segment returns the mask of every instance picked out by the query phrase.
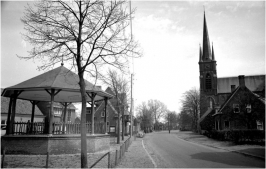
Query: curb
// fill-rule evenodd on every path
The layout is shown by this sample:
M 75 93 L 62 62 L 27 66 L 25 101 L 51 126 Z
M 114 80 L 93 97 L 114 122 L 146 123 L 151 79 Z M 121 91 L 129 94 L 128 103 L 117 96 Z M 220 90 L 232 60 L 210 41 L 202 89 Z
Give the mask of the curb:
M 243 154 L 244 155 L 253 157 L 258 158 L 264 160 L 265 160 L 265 157 L 260 156 L 248 153 L 242 152 L 235 150 L 229 150 L 225 148 L 214 146 L 206 144 L 204 144 L 192 141 L 182 138 L 178 137 L 179 138 L 189 142 L 191 142 L 203 145 L 210 147 L 211 147 L 224 150 L 236 153 Z

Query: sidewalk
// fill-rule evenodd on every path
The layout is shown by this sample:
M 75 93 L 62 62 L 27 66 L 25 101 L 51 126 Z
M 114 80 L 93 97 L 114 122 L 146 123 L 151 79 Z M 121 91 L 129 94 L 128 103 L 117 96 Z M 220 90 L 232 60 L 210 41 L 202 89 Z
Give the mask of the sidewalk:
M 258 158 L 265 160 L 265 146 L 255 145 L 236 145 L 231 142 L 227 141 L 218 141 L 207 137 L 203 135 L 197 134 L 199 133 L 194 133 L 190 131 L 181 131 L 176 133 L 177 136 L 182 139 L 199 144 L 226 150 L 234 152 L 239 153 L 250 156 Z
M 133 137 L 132 143 L 129 147 L 127 152 L 125 152 L 125 154 L 121 161 L 115 168 L 154 168 L 154 166 L 148 155 L 145 150 L 142 144 L 142 138 L 136 138 L 136 140 L 135 141 Z

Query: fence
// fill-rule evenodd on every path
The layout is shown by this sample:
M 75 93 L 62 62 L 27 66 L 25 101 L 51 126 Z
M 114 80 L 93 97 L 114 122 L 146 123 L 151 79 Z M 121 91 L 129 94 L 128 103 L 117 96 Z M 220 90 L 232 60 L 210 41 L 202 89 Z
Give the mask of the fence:
M 45 124 L 44 122 L 33 122 L 35 123 L 27 122 L 15 122 L 14 125 L 14 134 L 18 135 L 29 134 L 44 134 Z M 80 134 L 81 130 L 80 131 L 81 125 L 80 123 L 72 123 L 68 122 L 66 123 L 60 122 L 56 122 L 54 123 L 53 124 L 53 134 L 57 135 L 64 134 Z M 103 134 L 106 132 L 105 127 L 105 123 L 97 122 L 95 122 L 94 125 L 94 133 L 97 134 Z M 86 123 L 86 129 L 87 133 L 91 133 L 91 123 Z
M 92 165 L 91 166 L 90 168 L 92 168 L 96 166 L 99 162 L 104 159 L 104 157 L 108 156 L 107 165 L 108 168 L 112 168 L 116 166 L 121 160 L 125 153 L 128 149 L 128 148 L 131 144 L 132 143 L 132 139 L 131 138 L 133 137 L 129 137 L 122 145 L 120 145 L 119 149 L 111 152 L 108 152 L 101 157 Z
M 96 167 L 99 168 L 99 167 L 102 168 L 108 167 L 109 168 L 114 168 L 121 160 L 125 153 L 128 149 L 132 142 L 132 137 L 129 137 L 119 148 L 113 151 L 108 152 L 101 156 L 95 163 L 90 166 L 90 168 Z M 2 157 L 1 162 L 1 168 L 7 167 L 9 166 L 8 164 L 10 160 L 6 160 L 5 157 L 5 151 L 6 151 L 5 147 L 2 147 L 1 150 Z M 49 152 L 47 152 L 47 154 L 43 156 L 46 159 L 43 159 L 45 166 L 38 166 L 40 163 L 36 166 L 34 167 L 47 168 L 52 167 L 48 165 L 51 165 Z M 39 157 L 35 160 L 39 160 L 42 161 L 40 157 Z M 12 161 L 14 161 L 14 157 L 12 157 Z M 65 159 L 66 157 L 64 156 L 63 158 Z M 60 157 L 57 157 L 57 161 L 58 159 Z M 31 156 L 30 158 L 32 158 Z M 71 158 L 73 158 L 72 156 Z M 100 163 L 102 164 L 99 164 Z
M 28 134 L 30 133 L 35 134 L 43 134 L 44 128 L 44 123 L 42 122 L 36 122 L 32 123 L 26 122 L 15 122 L 14 125 L 14 134 L 20 135 L 23 134 Z M 32 125 L 32 129 L 31 127 Z

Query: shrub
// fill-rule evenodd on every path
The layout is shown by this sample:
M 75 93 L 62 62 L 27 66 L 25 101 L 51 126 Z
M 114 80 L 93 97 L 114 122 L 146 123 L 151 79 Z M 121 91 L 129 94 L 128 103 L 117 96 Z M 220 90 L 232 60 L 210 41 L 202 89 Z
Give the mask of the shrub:
M 236 129 L 232 130 L 224 130 L 220 131 L 214 130 L 210 131 L 208 134 L 204 134 L 211 138 L 222 141 L 227 140 L 234 142 L 235 144 L 250 143 L 261 144 L 265 142 L 265 133 L 263 130 L 245 129 L 243 130 L 239 129 Z

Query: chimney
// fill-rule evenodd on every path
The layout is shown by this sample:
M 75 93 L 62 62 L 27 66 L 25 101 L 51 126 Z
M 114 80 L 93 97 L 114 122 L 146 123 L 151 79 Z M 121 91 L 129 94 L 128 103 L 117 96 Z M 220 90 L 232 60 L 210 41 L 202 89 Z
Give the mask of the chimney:
M 241 87 L 245 87 L 245 77 L 246 76 L 242 75 L 237 76 L 239 77 L 239 86 Z
M 235 85 L 231 85 L 231 94 L 235 89 Z

